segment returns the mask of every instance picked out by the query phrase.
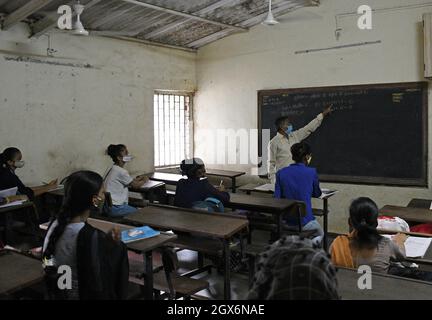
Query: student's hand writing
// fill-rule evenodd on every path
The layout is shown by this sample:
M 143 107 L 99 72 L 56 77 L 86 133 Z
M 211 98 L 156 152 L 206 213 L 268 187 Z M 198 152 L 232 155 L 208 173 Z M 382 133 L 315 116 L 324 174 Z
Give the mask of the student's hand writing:
M 117 242 L 120 242 L 121 240 L 121 233 L 119 229 L 119 228 L 116 227 L 114 228 L 109 231 L 109 235 L 111 235 L 112 239 Z
M 392 239 L 394 242 L 400 246 L 404 245 L 404 244 L 408 237 L 407 235 L 402 233 L 399 233 L 395 235 Z
M 223 184 L 218 187 L 219 191 L 224 192 L 226 191 L 226 189 L 224 185 Z
M 330 114 L 331 114 L 333 105 L 330 105 L 326 107 L 323 112 L 322 111 L 324 117 L 325 117 Z

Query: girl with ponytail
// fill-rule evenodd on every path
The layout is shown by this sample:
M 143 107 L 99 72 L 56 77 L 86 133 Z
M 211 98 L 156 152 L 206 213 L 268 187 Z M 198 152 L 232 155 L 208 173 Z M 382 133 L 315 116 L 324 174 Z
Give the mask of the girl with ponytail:
M 116 144 L 118 145 L 110 144 L 105 152 L 111 157 L 113 164 L 109 171 L 106 175 L 105 180 L 107 190 L 111 195 L 113 205 L 109 215 L 113 217 L 123 217 L 138 210 L 134 207 L 130 206 L 128 202 L 129 198 L 129 187 L 136 189 L 141 188 L 149 179 L 145 175 L 132 178 L 127 170 L 124 168 L 126 164 L 133 160 L 133 156 L 130 155 L 126 146 L 122 144 Z
M 378 208 L 374 201 L 369 198 L 362 197 L 356 199 L 351 203 L 349 211 L 349 220 L 348 220 L 350 231 L 349 235 L 338 236 L 331 245 L 330 251 L 333 263 L 338 266 L 352 268 L 357 268 L 361 265 L 369 265 L 374 272 L 388 273 L 392 261 L 403 261 L 405 258 L 405 250 L 404 243 L 406 239 L 406 235 L 402 234 L 398 234 L 391 240 L 380 235 L 377 230 L 378 220 Z
M 47 277 L 47 282 L 49 290 L 56 290 L 57 268 L 63 265 L 69 266 L 72 272 L 72 289 L 62 292 L 61 297 L 67 299 L 92 299 L 104 297 L 108 299 L 118 297 L 114 289 L 116 284 L 115 266 L 122 266 L 115 261 L 120 257 L 118 251 L 122 252 L 122 258 L 124 258 L 124 246 L 119 242 L 120 236 L 118 230 L 113 230 L 107 235 L 87 224 L 87 220 L 92 210 L 101 210 L 105 200 L 105 191 L 103 185 L 103 179 L 99 174 L 89 171 L 79 171 L 69 176 L 65 182 L 65 195 L 62 207 L 56 219 L 50 225 L 43 245 L 43 261 Z M 122 265 L 128 267 L 126 253 L 126 261 Z M 111 254 L 118 258 L 111 258 Z M 96 274 L 101 276 L 95 278 Z M 95 263 L 98 258 L 99 262 Z

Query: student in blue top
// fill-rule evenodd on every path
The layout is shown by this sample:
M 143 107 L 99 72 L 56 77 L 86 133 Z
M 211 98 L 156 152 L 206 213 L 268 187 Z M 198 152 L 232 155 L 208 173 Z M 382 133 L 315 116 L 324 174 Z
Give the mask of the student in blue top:
M 183 160 L 180 166 L 183 175 L 185 175 L 189 178 L 179 180 L 176 190 L 174 205 L 179 207 L 188 208 L 192 208 L 197 202 L 201 202 L 208 198 L 215 198 L 225 204 L 229 201 L 230 198 L 229 193 L 225 192 L 223 185 L 217 189 L 209 183 L 208 179 L 201 179 L 205 177 L 205 166 L 203 162 L 200 158 L 189 159 Z
M 320 197 L 322 193 L 319 184 L 318 176 L 315 168 L 308 167 L 312 159 L 311 148 L 307 143 L 302 142 L 293 145 L 291 148 L 292 157 L 295 163 L 278 171 L 276 175 L 275 198 L 284 198 L 302 201 L 306 204 L 306 216 L 302 218 L 302 230 L 307 231 L 315 230 L 312 234 L 314 242 L 320 243 L 324 234 L 323 229 L 314 217 L 312 210 L 311 197 Z M 299 224 L 297 218 L 287 218 L 286 223 L 295 230 Z

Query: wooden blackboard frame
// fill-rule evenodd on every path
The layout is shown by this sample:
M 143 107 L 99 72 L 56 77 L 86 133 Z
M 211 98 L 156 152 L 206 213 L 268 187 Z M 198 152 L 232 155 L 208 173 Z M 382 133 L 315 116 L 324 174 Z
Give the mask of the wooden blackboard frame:
M 422 89 L 423 101 L 422 109 L 423 115 L 422 131 L 423 145 L 423 154 L 422 177 L 417 179 L 405 179 L 382 177 L 354 176 L 331 175 L 319 174 L 320 181 L 327 182 L 357 184 L 377 185 L 413 187 L 419 187 L 428 188 L 428 82 L 422 82 L 391 83 L 371 84 L 349 85 L 300 88 L 259 90 L 258 93 L 258 156 L 262 157 L 262 109 L 263 97 L 271 95 L 282 94 L 307 93 L 316 91 L 325 92 L 337 90 L 354 90 L 385 89 L 403 87 L 407 89 L 420 87 Z M 266 163 L 259 164 L 266 166 Z

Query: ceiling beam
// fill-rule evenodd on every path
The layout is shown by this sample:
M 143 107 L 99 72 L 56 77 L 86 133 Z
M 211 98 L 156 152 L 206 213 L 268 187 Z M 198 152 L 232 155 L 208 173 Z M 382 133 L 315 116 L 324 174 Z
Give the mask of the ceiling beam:
M 202 38 L 186 44 L 187 47 L 194 48 L 198 48 L 205 45 L 237 32 L 227 29 L 225 29 L 209 35 Z M 299 1 L 292 1 L 281 3 L 276 7 L 272 9 L 273 14 L 277 14 L 286 11 L 290 12 L 303 7 L 308 6 L 316 6 L 320 4 L 313 0 L 307 3 L 304 1 L 299 3 Z M 245 27 L 250 27 L 259 23 L 267 16 L 268 12 L 267 11 L 252 18 L 246 20 L 238 24 Z
M 246 28 L 228 24 L 208 19 L 200 17 L 195 15 L 174 10 L 159 6 L 151 4 L 144 2 L 133 0 L 120 0 L 122 1 L 151 9 L 159 11 L 161 11 L 174 15 L 181 16 L 186 18 L 190 18 L 194 20 L 203 22 L 223 27 L 224 28 L 228 28 L 234 30 L 238 32 L 244 32 L 248 30 Z
M 6 16 L 2 24 L 2 30 L 8 30 L 13 26 L 34 13 L 50 3 L 54 0 L 31 0 L 24 5 L 20 7 Z
M 170 45 L 156 42 L 134 38 L 122 36 L 103 36 L 105 37 L 113 39 L 126 41 L 138 43 L 148 45 L 173 49 L 181 50 L 183 51 L 196 53 L 197 51 L 196 49 L 179 46 L 174 45 Z
M 54 14 L 48 16 L 37 22 L 31 25 L 31 38 L 34 37 L 38 37 L 46 33 L 50 30 L 55 28 L 57 25 L 57 20 L 60 16 L 56 13 L 52 13 Z M 93 0 L 91 1 L 85 5 L 85 10 L 90 8 L 98 3 L 102 1 L 103 0 Z M 67 5 L 71 6 L 75 4 L 77 2 L 75 1 L 70 1 Z M 73 16 L 75 16 L 75 12 L 74 11 Z
M 144 39 L 153 39 L 158 37 L 163 34 L 175 29 L 183 24 L 184 24 L 194 20 L 190 18 L 182 19 L 178 21 L 175 21 L 153 31 L 149 33 L 144 35 Z M 230 4 L 232 6 L 236 5 L 247 0 L 219 0 L 219 1 L 200 10 L 193 12 L 194 15 L 204 15 L 226 5 Z

